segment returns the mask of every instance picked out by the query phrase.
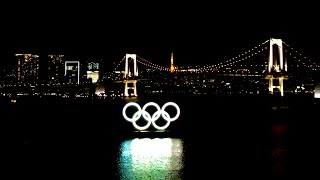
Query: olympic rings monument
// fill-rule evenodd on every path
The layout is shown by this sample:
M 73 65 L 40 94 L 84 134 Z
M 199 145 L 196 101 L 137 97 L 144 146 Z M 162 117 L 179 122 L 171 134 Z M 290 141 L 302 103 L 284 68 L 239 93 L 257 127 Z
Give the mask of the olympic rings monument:
M 123 107 L 122 114 L 125 120 L 126 120 L 132 123 L 135 129 L 142 131 L 147 129 L 152 125 L 155 129 L 160 130 L 164 130 L 168 128 L 171 122 L 172 122 L 178 119 L 180 115 L 180 109 L 178 105 L 176 103 L 172 102 L 168 102 L 163 105 L 161 109 L 157 103 L 153 102 L 150 102 L 146 103 L 141 109 L 140 105 L 134 102 L 129 102 Z M 169 106 L 173 106 L 176 110 L 177 111 L 175 116 L 174 117 L 170 117 L 169 113 L 164 110 Z M 127 114 L 127 108 L 129 108 L 130 107 L 135 107 L 137 110 L 133 115 L 132 117 L 128 117 Z M 162 126 L 157 125 L 156 122 L 161 116 L 166 122 L 166 124 Z M 142 117 L 146 122 L 147 120 L 147 124 L 143 126 L 138 126 L 137 121 Z M 151 115 L 146 109 L 151 106 L 152 108 L 152 106 L 156 108 L 156 112 L 155 112 Z

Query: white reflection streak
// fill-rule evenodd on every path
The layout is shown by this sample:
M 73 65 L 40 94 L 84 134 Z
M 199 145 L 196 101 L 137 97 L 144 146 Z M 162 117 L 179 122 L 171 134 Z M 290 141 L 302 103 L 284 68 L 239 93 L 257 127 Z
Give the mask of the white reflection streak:
M 167 169 L 169 164 L 169 160 L 171 157 L 171 151 L 172 143 L 171 139 L 152 139 L 146 138 L 144 139 L 134 139 L 131 144 L 131 146 L 132 166 L 136 168 L 135 169 L 140 171 L 142 170 L 146 170 L 152 168 L 156 168 L 156 170 L 165 170 Z
M 149 157 L 156 156 L 167 157 L 171 157 L 171 154 L 172 140 L 168 138 L 162 139 L 160 139 L 156 138 L 156 139 L 145 138 L 143 139 L 133 139 L 131 145 L 131 155 L 134 156 L 145 156 Z
M 316 85 L 314 94 L 314 98 L 320 98 L 320 84 Z
M 167 138 L 161 139 L 157 138 L 153 139 L 147 138 L 141 139 L 135 139 L 128 141 L 123 142 L 120 149 L 121 153 L 119 164 L 120 176 L 123 177 L 130 178 L 153 177 L 174 178 L 180 179 L 180 171 L 183 166 L 183 145 L 181 139 L 175 139 Z
M 181 140 L 182 139 L 171 139 L 172 141 L 172 149 L 171 156 L 174 157 L 170 159 L 170 169 L 173 170 L 180 170 L 182 169 L 184 164 L 183 159 L 183 144 Z

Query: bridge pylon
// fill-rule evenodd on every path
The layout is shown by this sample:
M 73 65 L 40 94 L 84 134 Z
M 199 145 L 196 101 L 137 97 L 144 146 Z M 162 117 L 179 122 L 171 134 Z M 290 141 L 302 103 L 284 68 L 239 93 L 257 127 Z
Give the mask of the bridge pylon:
M 282 39 L 277 39 L 271 38 L 270 41 L 269 57 L 268 62 L 268 69 L 266 77 L 269 81 L 269 92 L 274 95 L 274 88 L 278 89 L 282 97 L 283 95 L 284 97 L 284 82 L 287 78 L 286 74 L 287 70 L 287 63 L 288 62 L 284 61 L 283 54 L 283 43 Z M 277 45 L 278 48 L 276 56 L 274 56 L 274 45 Z M 276 84 L 277 82 L 277 85 L 273 85 Z
M 139 73 L 138 72 L 137 60 L 135 59 L 137 58 L 136 54 L 126 54 L 125 59 L 125 70 L 123 75 L 124 79 L 124 96 L 128 97 L 129 96 L 137 96 L 137 87 L 136 83 L 137 83 L 136 77 L 137 77 Z M 133 89 L 133 93 L 131 94 L 129 94 L 129 89 Z

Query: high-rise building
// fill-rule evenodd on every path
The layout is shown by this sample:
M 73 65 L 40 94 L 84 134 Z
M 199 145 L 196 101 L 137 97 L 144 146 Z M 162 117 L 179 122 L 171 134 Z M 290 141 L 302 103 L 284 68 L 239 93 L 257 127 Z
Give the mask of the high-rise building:
M 79 84 L 80 82 L 80 62 L 78 61 L 65 61 L 65 78 L 67 82 L 68 83 Z
M 29 54 L 15 54 L 18 64 L 17 73 L 17 80 L 19 84 L 23 84 L 25 85 L 38 83 L 39 79 L 39 66 L 40 62 L 39 59 L 39 55 Z
M 89 62 L 87 68 L 87 79 L 91 79 L 92 84 L 93 83 L 96 83 L 99 79 L 99 62 Z
M 48 55 L 48 67 L 49 83 L 52 84 L 60 84 L 62 83 L 64 79 L 65 69 L 65 56 L 63 55 Z

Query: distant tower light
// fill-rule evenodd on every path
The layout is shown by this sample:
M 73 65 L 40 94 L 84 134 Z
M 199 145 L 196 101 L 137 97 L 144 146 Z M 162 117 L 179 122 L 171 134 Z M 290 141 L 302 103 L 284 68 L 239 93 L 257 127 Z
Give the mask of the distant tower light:
M 171 73 L 175 71 L 175 69 L 173 61 L 173 50 L 171 53 L 171 58 L 170 71 Z

